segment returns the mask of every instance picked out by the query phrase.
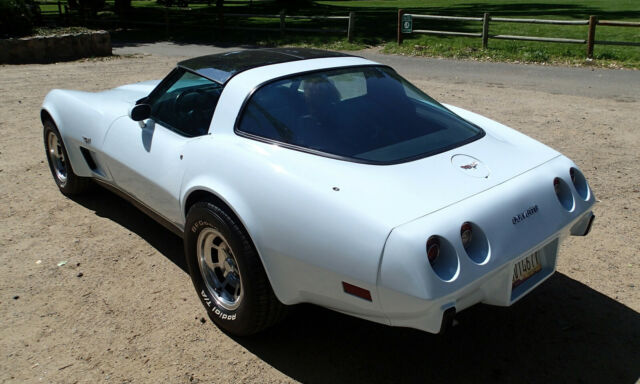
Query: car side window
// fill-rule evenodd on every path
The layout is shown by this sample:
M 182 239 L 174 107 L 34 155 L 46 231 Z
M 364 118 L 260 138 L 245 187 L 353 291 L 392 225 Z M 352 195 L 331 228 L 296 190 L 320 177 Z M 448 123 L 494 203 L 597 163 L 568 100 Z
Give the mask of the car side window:
M 154 97 L 151 101 L 151 118 L 163 125 L 183 135 L 191 137 L 200 136 L 208 133 L 209 128 L 213 114 L 222 90 L 223 86 L 196 74 L 181 69 L 179 73 L 174 75 L 177 79 L 162 92 Z

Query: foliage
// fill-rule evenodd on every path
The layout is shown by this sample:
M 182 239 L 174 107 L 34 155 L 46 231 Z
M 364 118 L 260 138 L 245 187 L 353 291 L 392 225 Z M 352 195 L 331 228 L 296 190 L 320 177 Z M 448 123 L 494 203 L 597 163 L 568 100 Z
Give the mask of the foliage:
M 50 27 L 44 26 L 46 27 L 35 27 L 33 32 L 33 36 L 58 36 L 63 35 L 83 33 L 88 33 L 93 31 L 85 27 L 72 26 L 70 27 Z
M 38 5 L 32 0 L 0 0 L 0 37 L 19 37 L 28 35 L 32 33 L 35 24 L 40 23 L 40 10 Z
M 279 8 L 285 9 L 289 11 L 293 11 L 305 8 L 307 8 L 313 5 L 313 1 L 309 0 L 277 0 L 276 3 L 277 4 Z
M 115 0 L 114 6 L 115 12 L 119 14 L 123 14 L 129 11 L 130 10 L 132 1 L 130 0 Z
M 168 7 L 174 6 L 181 7 L 186 7 L 190 6 L 188 0 L 156 0 L 157 4 L 162 5 Z
M 94 15 L 99 11 L 105 7 L 106 1 L 104 0 L 68 0 L 68 4 L 70 9 L 74 10 L 78 10 L 82 12 L 87 13 Z

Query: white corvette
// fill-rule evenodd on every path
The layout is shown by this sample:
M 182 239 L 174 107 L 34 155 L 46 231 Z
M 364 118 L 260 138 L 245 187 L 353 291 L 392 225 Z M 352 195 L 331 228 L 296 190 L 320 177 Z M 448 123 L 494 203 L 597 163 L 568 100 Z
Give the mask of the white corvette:
M 261 330 L 282 318 L 288 305 L 307 302 L 380 323 L 439 332 L 451 325 L 455 313 L 479 302 L 508 307 L 554 273 L 559 243 L 569 235 L 587 235 L 594 217 L 591 210 L 595 198 L 578 166 L 560 153 L 495 121 L 456 107 L 439 104 L 388 67 L 359 57 L 310 49 L 264 49 L 205 56 L 183 61 L 164 80 L 136 83 L 97 93 L 53 89 L 46 97 L 41 112 L 46 153 L 55 182 L 64 194 L 84 192 L 90 180 L 117 192 L 184 239 L 186 261 L 197 292 L 214 323 L 227 332 L 244 336 Z

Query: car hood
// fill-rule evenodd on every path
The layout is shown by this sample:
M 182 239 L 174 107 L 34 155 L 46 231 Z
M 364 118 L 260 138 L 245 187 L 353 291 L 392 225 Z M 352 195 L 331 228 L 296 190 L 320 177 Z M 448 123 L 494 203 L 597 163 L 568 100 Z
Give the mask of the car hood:
M 160 80 L 151 80 L 142 82 L 125 85 L 109 90 L 100 93 L 105 95 L 114 96 L 124 101 L 130 102 L 134 102 L 146 96 L 156 87 Z
M 367 217 L 372 221 L 387 226 L 395 227 L 451 205 L 503 183 L 560 155 L 554 150 L 518 132 L 489 119 L 459 108 L 447 106 L 458 115 L 484 129 L 487 134 L 478 140 L 451 150 L 422 159 L 394 165 L 378 165 L 362 164 L 316 156 L 271 145 L 257 152 L 268 156 L 264 159 L 282 177 L 306 185 L 306 194 L 315 195 L 320 199 L 331 199 L 335 209 Z
M 115 117 L 126 115 L 128 111 L 135 103 L 138 100 L 149 95 L 149 94 L 159 82 L 159 80 L 153 80 L 151 81 L 147 81 L 125 85 L 112 89 L 100 92 L 88 94 L 87 97 L 95 102 L 105 106 L 109 106 Z
M 155 87 L 159 82 L 159 80 L 154 80 L 130 84 L 107 90 L 98 92 L 91 92 L 72 90 L 52 90 L 49 95 L 58 94 L 70 98 L 69 102 L 71 102 L 78 107 L 83 106 L 85 110 L 91 109 L 100 116 L 98 124 L 106 124 L 107 126 L 117 118 L 128 114 L 129 109 L 134 105 L 136 101 L 148 95 Z

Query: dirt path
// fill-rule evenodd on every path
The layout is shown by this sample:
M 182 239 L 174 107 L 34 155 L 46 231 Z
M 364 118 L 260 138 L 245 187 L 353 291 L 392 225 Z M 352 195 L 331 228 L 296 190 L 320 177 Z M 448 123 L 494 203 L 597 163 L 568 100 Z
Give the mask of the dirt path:
M 358 51 L 346 51 L 345 53 L 356 55 L 391 66 L 404 76 L 413 80 L 422 79 L 447 83 L 503 85 L 508 87 L 547 92 L 545 93 L 585 96 L 592 98 L 604 98 L 622 101 L 640 101 L 640 71 L 628 70 L 613 70 L 585 67 L 577 67 L 487 62 L 419 57 L 381 54 L 381 46 Z M 152 43 L 119 42 L 115 43 L 114 54 L 148 54 L 175 57 L 194 57 L 200 55 L 242 49 L 244 47 L 220 47 L 212 45 L 192 44 L 179 44 L 171 42 L 161 41 Z
M 459 84 L 428 77 L 408 77 L 437 99 L 490 116 L 560 150 L 582 167 L 599 200 L 593 232 L 586 238 L 570 238 L 561 249 L 558 274 L 512 308 L 477 306 L 459 314 L 459 325 L 443 336 L 376 325 L 310 306 L 299 308 L 282 324 L 254 338 L 235 340 L 220 332 L 206 317 L 184 269 L 181 241 L 123 201 L 105 191 L 71 201 L 58 192 L 46 167 L 38 111 L 45 94 L 52 88 L 100 90 L 132 82 L 163 77 L 179 59 L 162 56 L 135 57 L 45 65 L 0 66 L 0 350 L 0 382 L 150 382 L 191 383 L 202 382 L 479 382 L 483 381 L 568 382 L 635 382 L 640 376 L 640 172 L 640 94 L 631 101 L 564 95 L 500 84 Z

